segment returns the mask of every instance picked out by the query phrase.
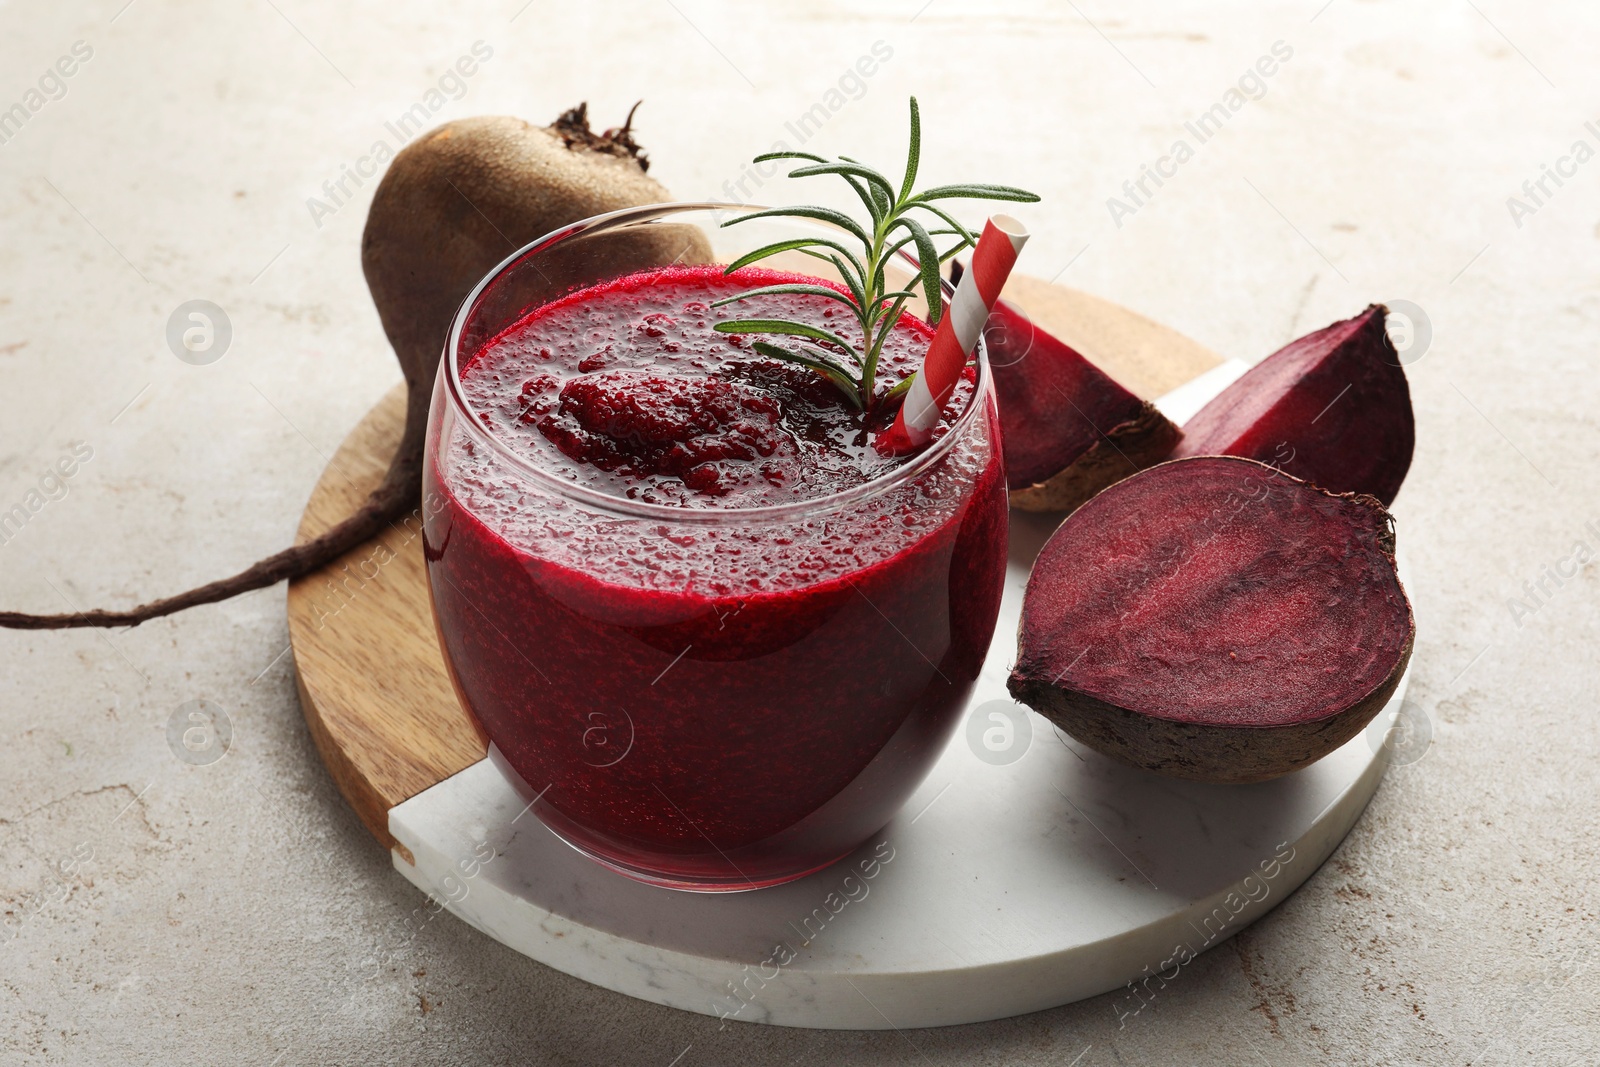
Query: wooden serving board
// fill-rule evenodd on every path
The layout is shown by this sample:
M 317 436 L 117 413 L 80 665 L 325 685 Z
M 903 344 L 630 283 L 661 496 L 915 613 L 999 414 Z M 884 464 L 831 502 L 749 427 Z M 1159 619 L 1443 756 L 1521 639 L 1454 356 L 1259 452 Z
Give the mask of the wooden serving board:
M 289 585 L 288 616 L 301 706 L 319 751 L 338 787 L 376 839 L 388 849 L 398 845 L 388 826 L 390 809 L 486 757 L 487 744 L 455 697 L 436 639 L 420 543 L 420 517 L 414 517 L 319 571 Z M 1015 274 L 1004 293 L 1039 324 L 1074 347 L 1131 390 L 1148 399 L 1170 392 L 1223 362 L 1215 353 L 1158 323 L 1096 296 Z M 344 441 L 313 490 L 298 531 L 298 540 L 308 541 L 356 510 L 382 478 L 400 436 L 405 406 L 404 387 L 398 386 L 376 405 Z
M 1124 766 L 1077 745 L 1010 699 L 1005 685 L 1028 572 L 1058 517 L 1013 513 L 997 635 L 952 739 L 904 809 L 854 855 L 804 878 L 749 894 L 682 893 L 633 882 L 581 856 L 530 814 L 530 794 L 457 704 L 436 640 L 415 517 L 290 588 L 289 617 L 304 712 L 321 754 L 342 791 L 403 876 L 463 921 L 524 955 L 589 982 L 648 1001 L 744 1022 L 841 1029 L 905 1028 L 977 1022 L 1056 1006 L 1176 970 L 1265 913 L 1324 863 L 1375 792 L 1387 762 L 1384 734 L 1397 717 L 1408 680 L 1366 733 L 1302 772 L 1247 787 L 1175 781 Z M 1020 277 L 1007 290 L 1032 316 L 1181 422 L 1244 369 L 1131 312 L 1083 294 Z M 380 480 L 400 431 L 404 395 L 396 389 L 347 438 L 311 497 L 300 532 L 308 538 L 349 513 Z M 1136 1015 L 1146 1002 L 1127 991 L 1116 1011 Z M 1009 725 L 1002 751 L 990 743 L 998 721 Z

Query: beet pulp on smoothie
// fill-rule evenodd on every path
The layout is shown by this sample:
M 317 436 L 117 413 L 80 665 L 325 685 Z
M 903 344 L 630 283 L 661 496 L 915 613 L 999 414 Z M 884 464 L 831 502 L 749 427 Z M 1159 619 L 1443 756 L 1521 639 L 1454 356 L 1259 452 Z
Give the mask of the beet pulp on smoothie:
M 738 317 L 712 300 L 795 277 L 751 268 L 726 277 L 719 267 L 678 267 L 627 275 L 541 307 L 460 361 L 461 397 L 485 434 L 437 416 L 427 489 L 441 504 L 425 526 L 429 577 L 446 658 L 462 700 L 538 801 L 534 812 L 569 843 L 618 870 L 659 884 L 738 888 L 777 883 L 825 865 L 852 850 L 893 816 L 941 752 L 986 654 L 998 610 L 1005 559 L 1005 487 L 993 411 L 970 372 L 949 403 L 939 433 L 957 436 L 931 463 L 881 456 L 868 433 L 894 413 L 860 414 L 819 374 L 753 353 L 749 337 L 713 332 L 714 322 Z M 925 323 L 905 315 L 891 333 L 881 360 L 889 382 L 916 369 L 932 335 Z M 842 331 L 849 314 L 812 295 L 764 296 L 762 309 Z M 613 507 L 568 496 L 564 484 L 604 493 Z

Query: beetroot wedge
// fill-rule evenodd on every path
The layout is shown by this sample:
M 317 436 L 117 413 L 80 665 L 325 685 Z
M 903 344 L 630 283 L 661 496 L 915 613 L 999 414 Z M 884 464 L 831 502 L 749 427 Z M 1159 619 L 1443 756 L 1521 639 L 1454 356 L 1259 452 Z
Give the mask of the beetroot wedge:
M 1016 307 L 1001 299 L 988 319 L 984 334 L 996 388 L 1011 505 L 1030 511 L 1070 511 L 1107 486 L 1168 456 L 1181 432 L 1155 408 L 1118 384 L 1076 351 L 1032 322 Z
M 1385 328 L 1386 308 L 1374 304 L 1359 315 L 1295 340 L 1256 365 L 1187 422 L 1173 458 L 1203 455 L 1231 455 L 1263 461 L 1330 491 L 1368 493 L 1391 505 L 1408 470 L 1414 448 L 1414 420 L 1406 377 Z
M 1357 735 L 1389 701 L 1410 658 L 1414 632 L 1411 608 L 1396 574 L 1391 516 L 1372 496 L 1329 493 L 1255 461 L 1226 457 L 1202 457 L 1162 463 L 1108 488 L 1068 517 L 1045 545 L 1030 575 L 1021 616 L 1018 659 L 1008 681 L 1010 693 L 1085 744 L 1125 764 L 1196 781 L 1243 783 L 1271 779 L 1309 765 Z

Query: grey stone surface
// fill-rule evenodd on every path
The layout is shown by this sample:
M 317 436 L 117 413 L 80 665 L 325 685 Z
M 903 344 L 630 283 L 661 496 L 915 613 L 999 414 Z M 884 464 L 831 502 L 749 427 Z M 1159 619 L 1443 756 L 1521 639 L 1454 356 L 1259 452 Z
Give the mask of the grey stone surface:
M 1597 601 L 1600 567 L 1574 564 L 1575 542 L 1600 550 L 1594 337 L 1600 325 L 1598 160 L 1532 198 L 1521 190 L 1583 142 L 1600 148 L 1597 11 L 1584 4 L 1293 2 L 839 5 L 420 3 L 191 5 L 171 0 L 28 4 L 0 2 L 0 109 L 17 102 L 79 40 L 93 53 L 0 149 L 0 511 L 22 501 L 80 440 L 94 453 L 0 550 L 0 605 L 33 610 L 129 603 L 228 573 L 289 542 L 304 498 L 339 439 L 398 377 L 358 270 L 358 242 L 371 181 L 317 219 L 306 201 L 364 156 L 478 39 L 494 54 L 431 119 L 497 111 L 543 120 L 583 98 L 607 125 L 643 96 L 638 129 L 662 180 L 681 197 L 714 195 L 815 104 L 825 117 L 809 146 L 875 158 L 898 156 L 906 93 L 924 102 L 928 177 L 1007 180 L 1043 191 L 1024 268 L 1112 298 L 1247 360 L 1376 299 L 1410 299 L 1428 312 L 1433 344 L 1410 371 L 1419 424 L 1417 460 L 1395 510 L 1412 558 L 1419 629 L 1413 699 L 1431 727 L 1432 747 L 1390 775 L 1351 836 L 1318 876 L 1259 924 L 1196 961 L 1133 1017 L 1119 994 L 987 1026 L 869 1034 L 787 1031 L 729 1024 L 635 1002 L 549 971 L 426 907 L 359 827 L 321 768 L 295 704 L 280 587 L 122 632 L 0 633 L 0 1061 L 7 1063 L 499 1063 L 1428 1064 L 1593 1063 L 1600 1059 L 1596 1001 Z M 232 322 L 230 349 L 205 366 L 177 359 L 166 342 L 169 314 L 196 298 L 216 302 Z M 227 711 L 233 746 L 220 761 L 180 760 L 167 741 L 170 717 L 197 698 Z M 1204 144 L 1186 129 L 1281 39 L 1293 54 Z M 1183 137 L 1195 151 L 1137 210 L 1114 221 L 1106 201 Z M 893 55 L 859 84 L 841 76 L 880 39 Z

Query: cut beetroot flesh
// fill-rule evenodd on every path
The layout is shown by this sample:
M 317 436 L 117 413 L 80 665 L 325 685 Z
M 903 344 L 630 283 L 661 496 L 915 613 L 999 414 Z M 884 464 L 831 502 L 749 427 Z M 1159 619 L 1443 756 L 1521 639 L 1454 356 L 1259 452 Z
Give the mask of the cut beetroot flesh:
M 1106 486 L 1166 457 L 1180 435 L 1176 427 L 1145 401 L 1122 387 L 1072 348 L 1036 325 L 1014 306 L 1001 299 L 989 317 L 984 333 L 997 393 L 1007 477 L 1013 505 L 1029 510 L 1071 510 Z
M 1365 727 L 1392 695 L 1409 658 L 1413 635 L 1412 611 L 1395 571 L 1391 517 L 1371 496 L 1330 494 L 1252 460 L 1202 456 L 1158 465 L 1108 488 L 1069 517 L 1048 541 L 1032 568 L 1021 615 L 1018 661 L 1008 682 L 1012 694 L 1091 747 L 1134 766 L 1201 781 L 1262 781 L 1303 767 L 1338 747 Z
M 1374 304 L 1359 315 L 1302 337 L 1274 353 L 1227 388 L 1185 424 L 1173 458 L 1203 455 L 1228 455 L 1260 460 L 1330 491 L 1369 493 L 1387 505 L 1392 503 L 1407 473 L 1414 448 L 1414 420 L 1406 377 L 1385 328 L 1386 308 Z

